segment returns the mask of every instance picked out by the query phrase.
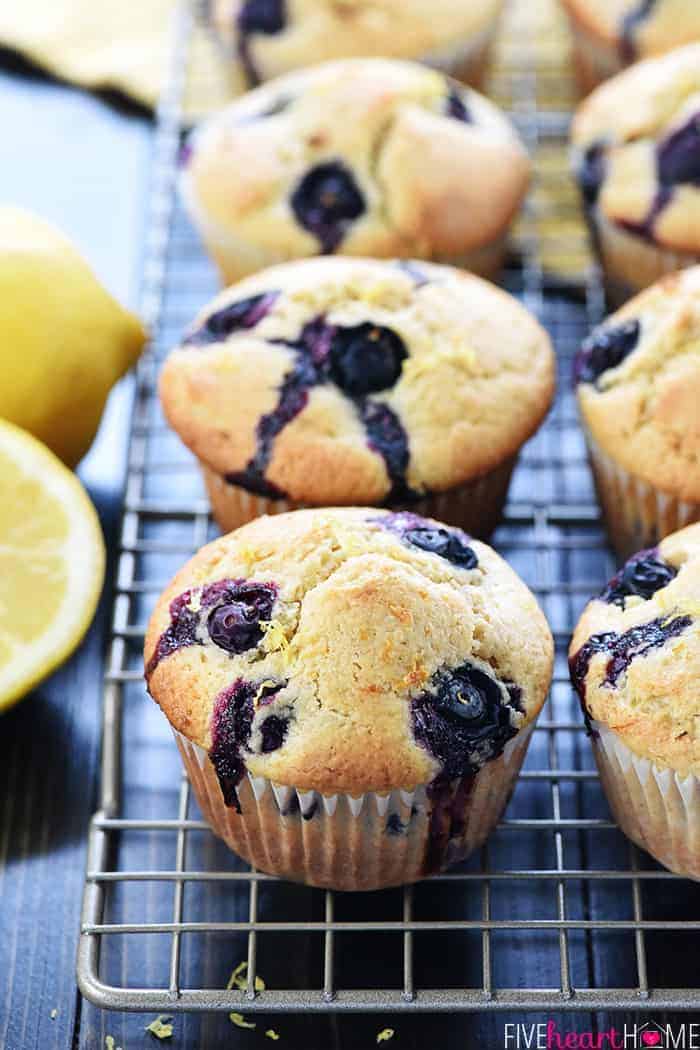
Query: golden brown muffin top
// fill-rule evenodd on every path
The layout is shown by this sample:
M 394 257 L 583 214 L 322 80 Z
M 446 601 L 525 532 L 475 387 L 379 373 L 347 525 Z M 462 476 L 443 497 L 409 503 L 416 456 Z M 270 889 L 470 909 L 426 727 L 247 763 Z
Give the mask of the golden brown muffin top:
M 487 473 L 513 455 L 538 426 L 550 405 L 553 389 L 553 356 L 546 332 L 516 300 L 487 282 L 447 266 L 334 258 L 301 261 L 269 269 L 226 290 L 201 313 L 183 344 L 168 357 L 159 386 L 166 416 L 183 440 L 208 467 L 235 483 L 255 491 L 318 504 L 400 502 L 408 495 L 442 490 Z
M 303 511 L 261 518 L 204 547 L 177 575 L 159 600 L 148 627 L 144 650 L 150 691 L 176 729 L 208 751 L 221 775 L 236 778 L 246 771 L 284 785 L 330 794 L 411 789 L 438 776 L 451 779 L 472 773 L 500 753 L 517 732 L 534 720 L 546 696 L 551 674 L 553 639 L 532 593 L 494 551 L 461 532 L 410 514 L 395 514 L 368 508 Z
M 595 441 L 628 472 L 683 500 L 700 503 L 700 267 L 694 267 L 665 277 L 633 298 L 595 330 L 582 347 L 576 359 L 577 392 L 581 413 Z

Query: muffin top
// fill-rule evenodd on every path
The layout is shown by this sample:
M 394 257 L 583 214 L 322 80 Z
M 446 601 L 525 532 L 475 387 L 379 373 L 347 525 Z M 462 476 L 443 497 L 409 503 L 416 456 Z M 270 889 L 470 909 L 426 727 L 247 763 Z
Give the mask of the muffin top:
M 580 348 L 574 364 L 579 404 L 584 419 L 597 443 L 630 473 L 689 502 L 700 502 L 700 266 L 666 276 L 628 302 L 593 332 Z
M 643 551 L 629 559 L 603 592 L 587 605 L 576 628 L 570 647 L 571 678 L 578 692 L 587 718 L 611 727 L 636 754 L 682 774 L 700 775 L 700 575 L 700 524 L 692 525 L 664 539 L 657 548 Z
M 226 793 L 246 771 L 284 785 L 327 793 L 410 789 L 441 777 L 449 780 L 473 773 L 501 753 L 512 737 L 535 718 L 545 698 L 551 674 L 553 640 L 532 593 L 492 549 L 458 531 L 409 513 L 396 514 L 369 508 L 310 510 L 260 518 L 203 548 L 176 576 L 159 600 L 146 633 L 145 654 L 148 688 L 176 730 L 209 751 Z
M 622 230 L 667 248 L 688 253 L 700 251 L 700 42 L 676 49 L 665 56 L 640 62 L 597 88 L 578 108 L 572 124 L 572 139 L 575 149 L 574 162 L 586 205 Z
M 234 88 L 239 92 L 260 82 L 320 60 L 358 56 L 385 56 L 434 60 L 449 59 L 451 52 L 469 38 L 487 31 L 501 9 L 503 0 L 473 0 L 455 5 L 454 0 L 214 0 L 213 13 L 215 24 L 237 58 L 233 71 Z
M 524 196 L 529 174 L 529 159 L 506 117 L 481 95 L 419 64 L 378 59 L 356 59 L 327 63 L 276 79 L 236 100 L 196 129 L 189 143 L 181 181 L 185 198 L 198 223 L 234 251 L 247 241 L 283 259 L 338 251 L 352 255 L 431 257 L 435 254 L 458 254 L 487 244 L 503 231 Z M 241 259 L 247 273 L 256 268 L 257 258 Z
M 553 356 L 547 334 L 517 301 L 487 282 L 459 270 L 432 264 L 333 258 L 301 261 L 271 268 L 223 292 L 199 317 L 181 346 L 167 358 L 159 385 L 165 413 L 184 441 L 209 468 L 233 483 L 260 494 L 316 504 L 402 502 L 429 491 L 440 491 L 485 473 L 512 456 L 540 422 L 550 405 L 553 387 Z
M 674 48 L 700 39 L 700 6 L 696 0 L 563 0 L 565 6 L 577 21 L 584 26 L 588 33 L 611 45 L 617 46 L 623 61 L 630 62 L 636 59 L 664 53 Z

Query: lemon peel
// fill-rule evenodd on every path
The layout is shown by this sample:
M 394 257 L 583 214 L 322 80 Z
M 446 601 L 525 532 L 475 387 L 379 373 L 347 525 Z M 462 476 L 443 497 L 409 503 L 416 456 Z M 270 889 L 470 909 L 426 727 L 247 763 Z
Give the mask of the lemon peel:
M 247 1021 L 241 1013 L 236 1012 L 232 1012 L 228 1015 L 230 1020 L 236 1027 L 244 1029 L 256 1029 L 256 1023 Z
M 151 1023 L 146 1026 L 144 1030 L 161 1040 L 171 1038 L 173 1034 L 173 1030 L 172 1017 L 167 1015 L 158 1015 Z
M 236 966 L 230 976 L 226 986 L 226 990 L 231 990 L 235 988 L 242 991 L 247 990 L 247 977 L 248 965 L 247 961 L 243 961 Z M 256 975 L 254 984 L 256 992 L 265 990 L 265 981 L 258 975 Z

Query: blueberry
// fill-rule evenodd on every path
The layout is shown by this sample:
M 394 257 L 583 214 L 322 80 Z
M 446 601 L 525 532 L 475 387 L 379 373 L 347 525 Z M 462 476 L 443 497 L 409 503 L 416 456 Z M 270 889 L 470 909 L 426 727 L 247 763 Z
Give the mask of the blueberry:
M 239 654 L 248 650 L 259 642 L 263 634 L 260 621 L 269 619 L 271 614 L 273 598 L 268 588 L 251 586 L 237 590 L 230 600 L 220 605 L 211 612 L 207 626 L 209 635 L 214 644 L 228 652 Z
M 238 16 L 238 25 L 239 31 L 245 34 L 260 33 L 268 35 L 276 34 L 284 29 L 286 22 L 286 7 L 285 0 L 246 0 L 241 9 Z
M 670 134 L 658 147 L 657 156 L 657 170 L 660 183 L 666 186 L 686 183 L 700 184 L 700 112 L 698 112 L 683 126 Z
M 447 115 L 464 123 L 472 123 L 472 118 L 468 108 L 463 99 L 462 95 L 456 88 L 451 86 L 448 93 L 446 103 L 446 109 Z
M 223 341 L 230 335 L 238 331 L 252 329 L 269 313 L 278 295 L 278 292 L 267 292 L 232 303 L 211 314 L 200 327 L 185 338 L 184 344 L 200 346 Z
M 625 607 L 625 599 L 629 596 L 637 596 L 646 600 L 659 590 L 667 586 L 677 576 L 677 570 L 660 557 L 656 549 L 640 552 L 629 559 L 618 573 L 614 576 L 600 595 L 601 599 Z
M 389 328 L 366 323 L 351 327 L 337 328 L 330 345 L 330 372 L 335 383 L 350 396 L 355 397 L 388 389 L 394 386 L 401 372 L 402 362 L 407 356 L 403 340 Z
M 318 239 L 324 252 L 331 253 L 338 247 L 352 221 L 362 215 L 365 210 L 364 199 L 350 171 L 339 161 L 318 164 L 306 173 L 293 191 L 290 202 L 292 210 L 298 222 Z
M 431 553 L 441 556 L 457 566 L 466 569 L 472 569 L 477 566 L 478 560 L 473 550 L 458 533 L 442 528 L 428 525 L 411 528 L 403 534 L 404 540 L 414 546 Z
M 147 665 L 145 674 L 147 682 L 161 660 L 183 647 L 205 644 L 205 632 L 199 629 L 207 617 L 210 623 L 216 618 L 215 631 L 220 639 L 228 640 L 227 645 L 213 638 L 211 628 L 208 635 L 218 644 L 229 651 L 244 651 L 232 647 L 222 621 L 224 617 L 216 615 L 219 609 L 237 606 L 241 602 L 241 608 L 256 616 L 258 620 L 269 619 L 277 591 L 273 584 L 253 584 L 243 580 L 223 579 L 206 585 L 198 590 L 189 590 L 173 599 L 169 607 L 170 623 L 158 640 L 153 654 Z M 263 632 L 251 621 L 248 625 L 249 632 L 260 632 L 251 644 L 256 644 Z M 231 627 L 236 617 L 242 615 L 237 612 L 232 614 Z M 243 639 L 239 628 L 238 636 L 239 642 Z
M 278 715 L 269 715 L 261 724 L 260 728 L 262 741 L 261 748 L 262 753 L 268 753 L 278 749 L 284 744 L 288 730 L 290 718 L 283 717 Z
M 494 676 L 467 662 L 457 668 L 437 672 L 426 691 L 414 699 L 411 704 L 413 730 L 416 740 L 440 761 L 442 767 L 441 778 L 450 779 L 473 774 L 488 761 L 502 753 L 506 743 L 517 731 L 511 720 L 510 694 L 506 683 L 500 683 Z
M 576 383 L 595 383 L 605 371 L 619 366 L 637 345 L 640 332 L 640 323 L 636 318 L 614 326 L 600 326 L 584 341 L 574 360 L 574 378 Z
M 605 174 L 605 158 L 602 144 L 594 143 L 585 150 L 577 175 L 579 184 L 585 205 L 591 207 L 596 203 Z

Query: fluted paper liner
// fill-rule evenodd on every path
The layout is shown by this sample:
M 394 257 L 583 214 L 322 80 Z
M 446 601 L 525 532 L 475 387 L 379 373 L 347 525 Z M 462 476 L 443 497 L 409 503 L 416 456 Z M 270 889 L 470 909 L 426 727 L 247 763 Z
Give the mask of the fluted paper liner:
M 396 510 L 405 509 L 464 529 L 467 533 L 480 537 L 488 537 L 499 522 L 506 499 L 512 473 L 517 461 L 517 454 L 481 477 L 441 493 L 433 493 L 415 502 L 390 508 Z M 306 508 L 310 505 L 287 499 L 271 499 L 251 493 L 239 486 L 228 483 L 219 475 L 208 468 L 200 461 L 203 475 L 214 517 L 222 531 L 226 533 L 258 517 Z
M 262 871 L 316 886 L 340 890 L 369 890 L 412 882 L 464 857 L 482 844 L 500 817 L 510 797 L 528 745 L 533 722 L 509 741 L 502 755 L 489 762 L 474 776 L 453 781 L 440 795 L 437 805 L 430 785 L 382 794 L 369 792 L 357 797 L 341 793 L 329 795 L 278 785 L 265 778 L 246 774 L 237 787 L 240 811 L 226 805 L 213 763 L 206 751 L 173 729 L 176 741 L 203 816 L 213 830 L 237 854 Z M 448 810 L 454 835 L 440 838 L 437 833 L 441 818 Z
M 700 880 L 700 779 L 692 774 L 682 777 L 670 768 L 659 767 L 651 761 L 635 754 L 614 730 L 600 723 L 592 722 L 594 754 L 603 786 L 616 822 L 628 837 L 670 870 L 693 879 Z
M 624 559 L 640 550 L 654 546 L 666 536 L 700 519 L 700 505 L 678 499 L 671 494 L 656 488 L 648 482 L 633 475 L 613 461 L 587 432 L 588 451 L 598 496 L 611 542 L 619 556 Z

